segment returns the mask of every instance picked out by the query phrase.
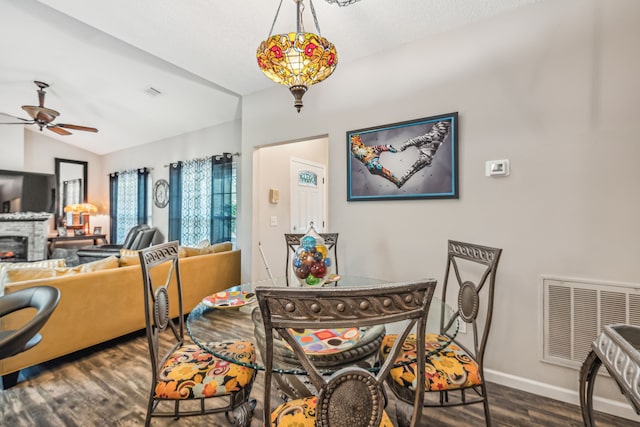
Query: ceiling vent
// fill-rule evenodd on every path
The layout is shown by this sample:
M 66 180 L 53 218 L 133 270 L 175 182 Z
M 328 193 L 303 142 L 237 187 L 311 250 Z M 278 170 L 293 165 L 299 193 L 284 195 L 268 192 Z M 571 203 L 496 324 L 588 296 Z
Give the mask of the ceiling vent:
M 153 97 L 160 95 L 161 95 L 161 92 L 158 90 L 150 86 L 144 90 L 144 92 Z

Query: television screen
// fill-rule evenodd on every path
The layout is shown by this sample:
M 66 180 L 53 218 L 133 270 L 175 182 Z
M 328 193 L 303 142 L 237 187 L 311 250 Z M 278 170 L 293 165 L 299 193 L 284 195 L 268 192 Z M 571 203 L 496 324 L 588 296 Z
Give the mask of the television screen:
M 25 172 L 0 170 L 0 212 L 4 213 L 23 212 L 44 212 L 53 213 L 55 209 L 56 180 L 54 174 L 45 174 Z

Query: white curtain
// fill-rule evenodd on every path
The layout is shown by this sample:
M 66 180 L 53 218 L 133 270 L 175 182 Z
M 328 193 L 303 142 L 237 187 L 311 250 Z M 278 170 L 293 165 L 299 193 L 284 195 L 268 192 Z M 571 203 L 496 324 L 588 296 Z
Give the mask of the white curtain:
M 212 198 L 211 193 L 212 171 L 212 158 L 205 158 L 203 159 L 196 159 L 183 162 L 182 167 L 182 197 L 181 244 L 187 246 L 194 246 L 204 239 L 209 239 L 211 232 L 211 210 Z
M 117 204 L 117 238 L 116 242 L 123 242 L 127 233 L 130 229 L 138 224 L 138 169 L 128 170 L 118 173 Z

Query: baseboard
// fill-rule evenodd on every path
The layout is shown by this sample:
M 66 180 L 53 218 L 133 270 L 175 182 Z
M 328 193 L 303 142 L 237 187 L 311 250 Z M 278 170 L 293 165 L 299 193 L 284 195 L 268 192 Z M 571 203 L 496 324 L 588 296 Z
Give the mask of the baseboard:
M 579 406 L 579 397 L 578 390 L 567 389 L 536 381 L 492 370 L 485 370 L 485 376 L 488 382 L 492 382 L 538 395 Z M 631 420 L 632 421 L 640 422 L 640 418 L 626 401 L 621 402 L 594 396 L 593 399 L 594 410 Z

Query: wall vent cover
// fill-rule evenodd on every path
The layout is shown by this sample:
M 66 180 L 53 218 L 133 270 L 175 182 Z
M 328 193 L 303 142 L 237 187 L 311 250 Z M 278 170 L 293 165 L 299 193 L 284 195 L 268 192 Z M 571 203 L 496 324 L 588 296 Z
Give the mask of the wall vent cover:
M 623 323 L 640 326 L 640 285 L 635 284 L 613 283 L 553 277 L 542 277 L 543 291 L 543 360 L 565 366 L 580 367 L 591 348 L 591 344 L 600 333 L 604 324 Z
M 153 87 L 149 86 L 148 88 L 144 89 L 144 92 L 149 95 L 153 97 L 157 96 L 161 94 L 161 91 Z

